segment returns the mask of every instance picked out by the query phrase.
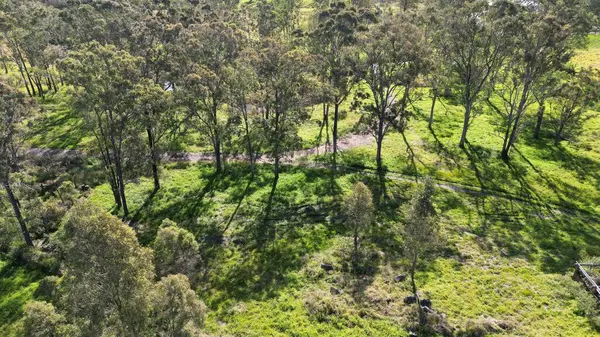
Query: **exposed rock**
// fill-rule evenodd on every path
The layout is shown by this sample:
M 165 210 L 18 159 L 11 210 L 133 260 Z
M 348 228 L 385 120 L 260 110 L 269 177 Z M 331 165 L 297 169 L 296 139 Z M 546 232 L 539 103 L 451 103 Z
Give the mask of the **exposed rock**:
M 321 263 L 321 268 L 327 272 L 332 271 L 334 270 L 334 266 L 332 264 L 326 263 Z
M 429 307 L 427 306 L 422 306 L 423 311 L 429 314 L 431 314 L 435 313 L 435 311 Z
M 430 299 L 424 299 L 420 301 L 421 306 L 427 307 L 431 308 L 432 307 L 432 303 Z
M 397 282 L 404 282 L 406 280 L 407 276 L 406 274 L 400 274 L 402 275 L 398 275 L 394 277 L 394 281 Z
M 411 304 L 413 304 L 417 302 L 417 300 L 415 296 L 409 296 L 404 298 L 404 303 L 408 305 Z
M 334 287 L 330 287 L 330 293 L 333 295 L 340 295 L 344 292 L 342 290 Z

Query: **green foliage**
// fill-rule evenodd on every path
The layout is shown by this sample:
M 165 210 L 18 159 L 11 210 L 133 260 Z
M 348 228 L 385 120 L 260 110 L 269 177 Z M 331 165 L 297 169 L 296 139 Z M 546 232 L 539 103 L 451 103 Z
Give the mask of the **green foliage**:
M 35 301 L 27 303 L 24 307 L 24 316 L 22 321 L 23 329 L 23 336 L 28 337 L 45 337 L 49 336 L 64 337 L 74 337 L 78 335 L 77 329 L 73 326 L 66 323 L 66 318 L 62 315 L 57 313 L 53 305 L 46 302 Z
M 194 291 L 190 289 L 190 284 L 186 276 L 182 275 L 170 275 L 161 279 L 155 286 L 155 292 L 152 298 L 153 316 L 153 323 L 155 326 L 155 332 L 158 336 L 171 337 L 181 336 L 187 325 L 190 324 L 195 327 L 202 326 L 204 320 L 205 308 L 204 304 L 198 299 Z
M 308 295 L 305 298 L 305 306 L 307 311 L 309 315 L 315 319 L 320 322 L 326 322 L 330 320 L 330 316 L 338 316 L 342 314 L 342 306 L 339 302 L 334 296 L 329 293 L 325 291 L 317 291 L 306 294 Z
M 157 234 L 153 244 L 154 256 L 157 277 L 161 277 L 173 274 L 183 274 L 193 279 L 195 277 L 194 272 L 200 260 L 199 249 L 199 245 L 192 233 L 182 228 L 178 228 L 176 224 L 167 219 L 165 219 Z
M 576 134 L 580 132 L 583 123 L 587 117 L 588 109 L 593 107 L 600 95 L 600 71 L 590 68 L 581 70 L 575 74 L 569 75 L 552 101 L 557 105 L 553 115 L 555 134 L 555 146 L 559 143 L 567 133 Z
M 11 263 L 0 262 L 0 335 L 38 335 L 79 336 L 118 335 L 204 336 L 199 327 L 214 335 L 262 336 L 406 336 L 415 325 L 419 307 L 404 305 L 402 299 L 410 295 L 431 299 L 435 313 L 427 315 L 427 333 L 434 334 L 453 327 L 456 335 L 589 336 L 596 334 L 599 320 L 595 300 L 567 277 L 573 261 L 600 254 L 598 170 L 600 121 L 595 115 L 595 82 L 558 77 L 592 23 L 585 1 L 543 1 L 526 8 L 515 2 L 456 1 L 422 5 L 410 1 L 392 2 L 267 0 L 263 1 L 141 1 L 0 1 L 0 66 L 6 65 L 9 98 L 39 97 L 40 109 L 16 110 L 5 104 L 0 114 L 26 113 L 0 125 L 0 144 L 12 155 L 23 142 L 25 129 L 30 130 L 25 146 L 78 149 L 85 160 L 0 156 L 10 172 L 0 199 L 0 249 Z M 295 167 L 280 164 L 291 150 L 309 146 L 332 120 L 342 135 L 365 129 L 356 126 L 361 115 L 378 139 L 379 150 L 362 134 L 338 158 L 336 170 L 304 167 L 313 159 L 294 160 Z M 208 164 L 172 163 L 159 167 L 161 151 L 168 149 L 225 152 L 222 168 L 217 174 Z M 568 141 L 552 147 L 550 138 L 555 117 L 570 109 L 582 117 L 566 127 Z M 277 158 L 275 169 L 259 160 L 252 170 L 236 156 L 255 152 Z M 106 212 L 119 213 L 126 186 L 131 213 L 127 220 L 134 230 Z M 589 51 L 580 51 L 574 61 L 594 65 L 597 37 L 591 36 Z M 384 185 L 386 197 L 373 213 L 369 189 Z M 539 106 L 547 108 L 539 138 L 530 136 Z M 36 249 L 22 246 L 23 223 L 30 226 Z M 431 85 L 442 98 L 433 106 L 423 85 Z M 506 157 L 501 139 L 516 140 L 509 161 Z M 395 281 L 410 271 L 419 288 Z M 441 253 L 426 262 L 419 258 L 434 245 Z M 360 257 L 360 275 L 347 263 L 351 255 Z M 469 128 L 469 140 L 458 147 L 461 126 Z M 123 178 L 117 176 L 116 157 L 123 159 Z M 148 177 L 160 171 L 160 189 Z M 369 236 L 352 250 L 352 239 Z M 586 70 L 565 76 L 577 78 L 591 73 Z M 334 103 L 335 116 L 327 115 L 327 104 Z M 81 193 L 75 190 L 82 183 L 93 190 Z M 63 222 L 56 239 L 46 239 Z M 531 81 L 535 101 L 524 88 Z M 431 110 L 435 123 L 429 124 L 425 112 Z M 23 209 L 20 222 L 13 204 Z M 110 183 L 101 184 L 102 169 Z M 17 136 L 8 142 L 1 132 Z M 322 264 L 333 264 L 333 270 L 325 271 Z M 435 182 L 420 180 L 430 174 Z
M 148 326 L 148 313 L 150 309 L 149 291 L 154 274 L 152 263 L 151 251 L 140 246 L 133 230 L 116 218 L 86 201 L 80 201 L 70 210 L 57 236 L 57 243 L 63 258 L 65 278 L 63 282 L 67 307 L 73 318 L 83 320 L 79 323 L 84 335 L 100 333 L 106 329 L 116 329 L 125 336 L 135 336 L 145 332 Z
M 439 226 L 437 222 L 435 209 L 433 205 L 433 199 L 435 188 L 432 178 L 426 178 L 423 187 L 418 189 L 409 203 L 403 232 L 404 238 L 404 246 L 405 254 L 414 266 L 423 253 L 432 250 L 437 245 L 439 233 Z
M 369 226 L 373 223 L 374 214 L 373 197 L 371 192 L 368 187 L 361 182 L 357 182 L 354 186 L 351 194 L 345 199 L 343 207 L 344 214 L 350 229 L 352 230 L 354 238 L 354 255 L 358 254 L 359 240 L 360 234 L 364 235 L 369 230 Z

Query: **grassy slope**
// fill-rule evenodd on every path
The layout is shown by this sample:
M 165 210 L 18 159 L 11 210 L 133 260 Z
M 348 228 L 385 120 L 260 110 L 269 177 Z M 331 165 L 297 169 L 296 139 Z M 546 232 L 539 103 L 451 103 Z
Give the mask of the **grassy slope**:
M 39 273 L 29 271 L 23 268 L 12 266 L 0 260 L 0 335 L 7 336 L 14 336 L 14 323 L 22 316 L 22 306 L 28 301 L 33 298 L 38 285 L 38 281 L 40 277 Z
M 415 154 L 415 167 L 411 162 L 408 150 L 400 134 L 391 132 L 384 140 L 383 149 L 384 165 L 391 171 L 408 174 L 429 175 L 448 181 L 475 186 L 484 190 L 503 190 L 537 202 L 580 208 L 600 214 L 600 177 L 597 170 L 600 165 L 600 142 L 597 136 L 600 129 L 600 117 L 588 120 L 584 128 L 584 132 L 577 143 L 564 142 L 558 147 L 552 145 L 551 135 L 546 135 L 541 141 L 532 138 L 532 112 L 524 125 L 519 141 L 511 155 L 510 163 L 505 163 L 498 157 L 502 144 L 499 127 L 500 119 L 490 113 L 478 116 L 468 134 L 469 143 L 464 151 L 457 146 L 460 136 L 463 109 L 448 102 L 436 105 L 435 118 L 433 132 L 428 129 L 425 114 L 431 104 L 429 100 L 422 100 L 414 104 L 420 111 L 410 123 L 409 129 L 406 134 L 410 147 Z M 366 147 L 356 148 L 342 155 L 343 164 L 350 166 L 375 168 L 375 145 Z
M 574 58 L 574 63 L 580 66 L 589 67 L 600 68 L 600 34 L 589 35 L 589 42 L 587 50 L 583 50 L 578 52 Z
M 435 309 L 446 313 L 451 324 L 462 327 L 470 320 L 486 316 L 513 322 L 516 329 L 506 334 L 512 336 L 590 336 L 596 334 L 580 313 L 571 291 L 578 288 L 568 277 L 571 262 L 585 254 L 600 255 L 600 235 L 597 230 L 600 199 L 598 168 L 600 164 L 599 118 L 589 121 L 577 147 L 567 143 L 555 149 L 548 140 L 538 141 L 528 138 L 526 129 L 513 155 L 512 168 L 496 158 L 500 143 L 491 114 L 479 117 L 469 134 L 470 145 L 466 152 L 457 148 L 461 110 L 446 101 L 446 108 L 438 104 L 434 134 L 427 130 L 424 115 L 417 115 L 406 135 L 416 155 L 417 172 L 488 189 L 504 189 L 547 205 L 536 205 L 487 196 L 473 196 L 442 190 L 436 195 L 447 244 L 443 256 L 424 266 L 418 276 L 418 284 L 433 301 Z M 212 310 L 206 323 L 210 332 L 243 336 L 365 336 L 405 335 L 402 327 L 408 314 L 400 300 L 409 293 L 406 285 L 384 282 L 403 271 L 399 243 L 386 239 L 403 216 L 397 207 L 410 196 L 412 184 L 390 180 L 392 200 L 380 213 L 380 226 L 373 231 L 369 249 L 385 251 L 385 257 L 374 264 L 377 268 L 366 280 L 342 282 L 345 294 L 334 300 L 336 312 L 320 322 L 308 314 L 304 301 L 319 290 L 327 293 L 334 280 L 349 278 L 338 269 L 333 275 L 322 274 L 319 267 L 320 262 L 332 262 L 341 267 L 348 233 L 330 218 L 296 217 L 300 205 L 320 204 L 320 213 L 335 215 L 341 195 L 358 179 L 372 181 L 369 176 L 343 175 L 337 179 L 335 192 L 330 193 L 331 182 L 325 170 L 289 169 L 283 173 L 277 189 L 275 213 L 279 240 L 262 252 L 235 245 L 220 246 L 210 242 L 215 233 L 224 229 L 240 200 L 240 210 L 225 234 L 245 238 L 251 236 L 270 190 L 271 175 L 265 166 L 242 200 L 248 181 L 247 172 L 235 168 L 224 177 L 214 178 L 208 166 L 170 165 L 163 170 L 163 188 L 150 200 L 151 181 L 143 178 L 139 184 L 130 184 L 127 191 L 132 211 L 140 222 L 140 240 L 149 244 L 162 218 L 172 218 L 203 239 L 203 255 L 211 269 L 208 292 L 198 292 Z M 77 133 L 79 122 L 71 117 L 59 98 L 44 105 L 51 112 L 35 129 L 31 144 L 38 146 L 72 148 L 87 143 L 87 138 Z M 4 332 L 19 317 L 21 305 L 31 297 L 37 285 L 37 275 L 2 264 L 0 268 L 0 331 Z M 385 163 L 391 171 L 414 173 L 401 137 L 393 133 L 387 136 L 384 153 Z M 374 163 L 374 147 L 353 150 L 343 155 L 345 164 L 372 167 Z M 108 209 L 112 208 L 110 191 L 105 184 L 94 189 L 90 198 Z M 314 109 L 312 122 L 300 132 L 304 140 L 316 139 L 320 109 Z M 550 210 L 555 204 L 577 207 L 596 214 Z M 358 116 L 350 114 L 341 127 L 342 133 L 350 129 Z M 425 113 L 430 103 L 425 100 L 416 104 Z M 380 304 L 388 296 L 395 300 L 389 305 Z
M 366 180 L 375 186 L 373 177 L 354 174 L 343 175 L 336 180 L 334 192 L 330 193 L 331 181 L 326 171 L 290 168 L 283 173 L 277 188 L 274 221 L 278 229 L 278 240 L 262 252 L 233 244 L 223 246 L 207 243 L 214 234 L 225 228 L 229 218 L 246 189 L 248 176 L 238 166 L 225 176 L 215 180 L 208 165 L 169 168 L 164 171 L 164 187 L 145 206 L 140 219 L 145 225 L 140 236 L 144 242 L 150 241 L 158 224 L 166 216 L 177 221 L 204 240 L 203 255 L 210 268 L 207 291 L 199 293 L 212 309 L 206 328 L 215 333 L 227 333 L 240 336 L 316 336 L 362 336 L 368 334 L 375 336 L 401 335 L 408 313 L 401 301 L 408 293 L 407 284 L 385 283 L 395 275 L 404 272 L 400 244 L 390 238 L 403 214 L 398 206 L 411 194 L 412 184 L 402 181 L 389 181 L 389 188 L 394 198 L 378 213 L 380 226 L 371 232 L 370 251 L 384 251 L 386 257 L 373 263 L 375 269 L 366 280 L 354 280 L 345 273 L 323 274 L 319 267 L 320 262 L 334 262 L 338 267 L 344 263 L 343 253 L 348 242 L 347 233 L 339 223 L 320 217 L 301 217 L 300 205 L 319 204 L 324 215 L 335 215 L 338 200 L 356 179 Z M 553 212 L 545 208 L 499 198 L 467 195 L 440 189 L 437 200 L 446 239 L 444 254 L 419 274 L 418 283 L 437 309 L 448 314 L 450 323 L 460 328 L 470 320 L 486 316 L 511 322 L 517 327 L 509 335 L 536 336 L 572 335 L 588 336 L 594 333 L 579 312 L 570 290 L 578 286 L 561 274 L 570 272 L 570 263 L 584 254 L 600 254 L 600 236 L 593 227 L 596 220 L 585 214 Z M 265 166 L 242 201 L 240 210 L 225 235 L 245 239 L 252 236 L 271 187 L 271 175 Z M 307 314 L 306 299 L 341 284 L 346 294 L 333 300 L 338 309 L 323 322 Z M 151 191 L 151 181 L 143 178 L 139 184 L 127 186 L 133 213 L 141 207 Z M 113 206 L 107 185 L 94 189 L 90 198 L 108 209 Z M 388 297 L 395 300 L 387 306 L 381 302 Z

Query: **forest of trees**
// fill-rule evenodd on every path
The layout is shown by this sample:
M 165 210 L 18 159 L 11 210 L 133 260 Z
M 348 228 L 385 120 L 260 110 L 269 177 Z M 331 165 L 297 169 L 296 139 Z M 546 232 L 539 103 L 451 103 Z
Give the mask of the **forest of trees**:
M 386 135 L 397 131 L 408 144 L 405 133 L 415 115 L 414 100 L 425 95 L 432 98 L 427 114 L 429 129 L 436 126 L 435 108 L 443 97 L 462 107 L 459 148 L 469 143 L 469 132 L 487 108 L 501 118 L 502 140 L 501 159 L 509 163 L 521 134 L 528 133 L 535 138 L 552 137 L 555 146 L 577 134 L 600 95 L 600 71 L 573 66 L 571 60 L 577 49 L 584 47 L 589 33 L 598 27 L 597 4 L 579 0 L 492 1 L 478 0 L 350 0 L 313 0 L 306 12 L 306 1 L 296 0 L 0 0 L 0 156 L 1 206 L 9 210 L 20 235 L 19 246 L 22 255 L 46 254 L 60 265 L 59 273 L 48 281 L 48 300 L 27 303 L 21 325 L 25 336 L 170 336 L 199 335 L 206 308 L 195 293 L 201 256 L 196 236 L 166 218 L 149 246 L 138 243 L 126 183 L 141 176 L 151 177 L 155 193 L 160 190 L 164 158 L 193 132 L 209 145 L 216 175 L 226 170 L 227 158 L 246 162 L 253 175 L 259 158 L 270 158 L 274 178 L 257 239 L 257 247 L 265 246 L 277 236 L 268 222 L 284 156 L 303 147 L 297 129 L 310 118 L 308 108 L 322 112 L 318 142 L 327 148 L 327 165 L 334 174 L 338 170 L 340 133 L 338 126 L 345 106 L 361 115 L 356 132 L 373 135 L 376 145 L 376 170 L 381 186 L 373 191 L 358 182 L 340 212 L 353 235 L 352 265 L 358 269 L 362 232 L 372 224 L 376 206 L 386 197 L 382 149 Z M 44 113 L 39 105 L 62 90 L 68 97 L 66 104 L 82 120 L 81 129 L 92 138 L 88 154 L 98 160 L 102 179 L 108 183 L 119 219 L 76 195 L 76 186 L 60 186 L 53 205 L 44 204 L 30 191 L 21 191 L 29 178 L 21 160 L 29 130 Z M 436 185 L 429 179 L 408 204 L 406 223 L 399 235 L 403 236 L 414 296 L 420 301 L 414 278 L 419 259 L 436 244 L 439 228 L 431 201 Z M 24 205 L 44 213 L 41 222 L 23 214 Z M 1 238 L 0 248 L 9 252 L 15 238 Z M 420 324 L 426 324 L 426 313 L 419 310 Z M 536 125 L 523 123 L 531 117 Z

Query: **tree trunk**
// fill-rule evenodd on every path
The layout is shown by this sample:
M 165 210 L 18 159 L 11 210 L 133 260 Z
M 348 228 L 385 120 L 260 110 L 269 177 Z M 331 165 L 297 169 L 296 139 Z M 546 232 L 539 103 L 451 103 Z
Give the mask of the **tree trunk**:
M 122 203 L 118 185 L 119 185 L 116 178 L 117 177 L 112 174 L 109 182 L 115 203 L 117 205 L 117 209 L 121 209 L 122 207 Z
M 214 147 L 216 163 L 216 172 L 218 173 L 222 172 L 221 148 L 221 143 L 220 136 L 218 128 L 217 111 L 218 107 L 217 108 L 216 103 L 214 103 L 212 107 L 213 111 L 212 110 L 213 115 L 214 139 Z
M 22 61 L 23 68 L 28 79 L 29 83 L 31 87 L 32 95 L 37 95 L 34 85 L 33 81 L 27 67 L 26 66 L 23 59 L 21 57 L 21 63 Z
M 25 84 L 26 90 L 27 92 L 29 97 L 33 97 L 33 95 L 31 91 L 23 70 L 19 63 L 18 65 L 19 71 L 23 80 L 24 86 Z
M 147 131 L 148 141 L 149 148 L 151 161 L 152 169 L 154 184 L 154 191 L 157 192 L 160 188 L 160 183 L 158 171 L 158 165 L 157 163 L 158 159 L 156 153 L 152 128 L 151 126 L 147 126 L 146 131 Z
M 328 102 L 326 109 L 326 117 L 324 121 L 325 123 L 325 129 L 326 137 L 325 146 L 326 152 L 328 152 L 331 146 L 329 134 L 329 116 L 330 106 Z
M 464 148 L 466 140 L 468 128 L 469 126 L 471 114 L 472 102 L 467 102 L 464 117 L 463 127 L 461 137 L 459 144 L 459 148 Z
M 50 75 L 48 70 L 47 69 L 48 74 L 47 72 L 46 79 L 46 83 L 48 90 L 47 88 L 47 92 L 51 91 L 53 89 L 51 80 L 50 79 Z
M 17 148 L 13 145 L 11 145 L 8 147 L 10 152 L 12 161 L 11 164 L 11 168 L 12 172 L 20 172 L 19 160 L 18 156 L 18 152 Z
M 557 146 L 558 146 L 562 138 L 562 134 L 564 127 L 564 122 L 561 121 L 559 127 L 556 132 L 554 141 L 554 145 Z
M 384 136 L 384 132 L 383 128 L 384 126 L 384 122 L 383 118 L 380 118 L 377 133 L 377 140 L 376 138 L 377 146 L 377 151 L 376 155 L 377 169 L 378 173 L 381 174 L 383 173 L 382 158 L 382 144 Z
M 339 100 L 336 96 L 335 99 L 334 108 L 333 129 L 333 147 L 334 163 L 337 153 L 338 133 L 338 129 L 339 111 L 340 105 Z
M 121 158 L 120 154 L 116 154 L 115 157 L 115 165 L 116 167 L 119 193 L 124 213 L 124 218 L 127 218 L 129 214 L 125 191 L 125 184 L 123 176 L 123 172 L 122 167 Z
M 545 111 L 545 105 L 543 100 L 541 103 L 540 101 L 540 105 L 537 112 L 537 121 L 535 127 L 534 134 L 534 138 L 539 140 L 540 136 L 541 126 L 542 124 Z
M 509 160 L 508 159 L 508 150 L 509 144 L 508 146 L 509 140 L 511 127 L 513 127 L 512 114 L 512 112 L 508 117 L 508 121 L 506 129 L 504 133 L 503 143 L 501 153 L 501 158 L 505 161 Z
M 319 128 L 319 133 L 317 137 L 317 155 L 321 144 L 322 137 L 324 128 L 326 128 L 326 122 L 328 118 L 327 113 L 327 104 L 323 102 L 322 107 L 322 120 L 320 130 Z M 327 145 L 325 145 L 325 153 L 327 149 Z
M 415 279 L 415 275 L 417 259 L 416 257 L 413 257 L 410 268 L 410 272 L 412 291 L 414 296 L 416 300 L 416 305 L 418 306 L 419 314 L 419 323 L 422 327 L 423 326 L 427 323 L 427 318 L 422 306 L 421 307 L 420 299 L 418 295 Z
M 45 96 L 45 92 L 43 89 L 43 85 L 41 79 L 38 75 L 34 74 L 34 84 L 35 82 L 37 89 L 38 87 L 38 96 L 44 98 Z
M 29 246 L 34 246 L 29 232 L 26 225 L 25 221 L 22 216 L 20 208 L 20 204 L 13 192 L 7 177 L 3 181 L 3 185 L 13 209 L 16 218 L 18 222 L 26 244 Z
M 436 102 L 438 98 L 438 90 L 436 89 L 433 90 L 434 94 L 434 95 L 432 99 L 432 103 L 430 113 L 428 124 L 429 129 L 433 128 L 432 127 L 433 122 L 434 118 L 434 113 Z
M 254 176 L 255 171 L 254 168 L 254 157 L 253 152 L 252 143 L 249 130 L 249 124 L 248 119 L 247 108 L 244 104 L 243 110 L 244 120 L 247 145 L 248 156 L 249 160 L 249 164 L 252 176 Z
M 222 172 L 222 168 L 221 151 L 221 146 L 220 139 L 219 135 L 215 135 L 214 147 L 216 163 L 216 172 L 218 173 Z
M 525 112 L 521 110 L 517 115 L 515 119 L 509 139 L 505 150 L 503 154 L 503 159 L 508 161 L 509 157 L 509 153 L 511 149 L 516 141 L 518 132 L 518 129 L 520 125 L 520 120 L 522 116 Z M 522 107 L 520 107 L 520 109 L 525 109 Z
M 4 56 L 2 59 L 3 67 L 6 75 L 7 73 L 8 75 L 8 68 L 5 58 L 4 60 Z
M 49 74 L 50 78 L 53 88 L 54 93 L 57 93 L 58 89 L 57 88 L 56 82 L 53 76 Z

